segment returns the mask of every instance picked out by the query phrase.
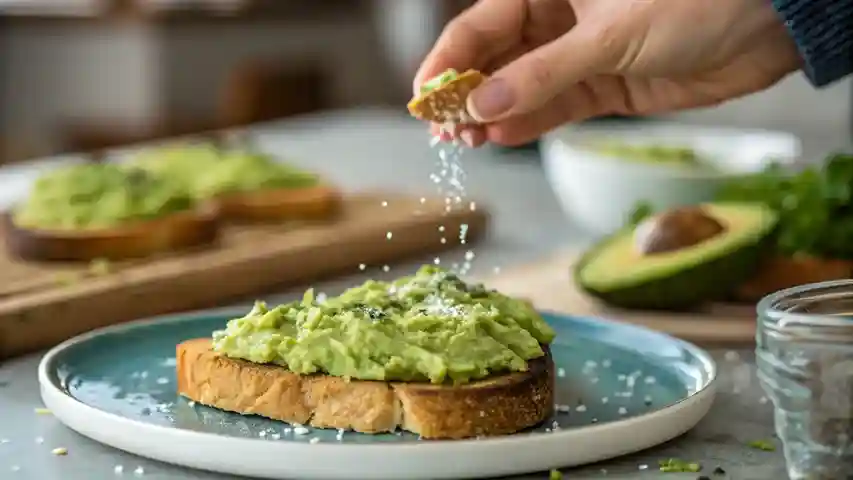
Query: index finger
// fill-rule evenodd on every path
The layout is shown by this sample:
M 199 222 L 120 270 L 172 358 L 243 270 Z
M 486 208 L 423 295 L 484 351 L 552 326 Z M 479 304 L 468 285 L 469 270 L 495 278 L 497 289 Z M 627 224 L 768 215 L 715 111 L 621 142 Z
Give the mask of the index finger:
M 414 79 L 413 88 L 414 94 L 418 93 L 421 85 L 428 79 L 437 75 L 450 68 L 460 70 L 481 69 L 487 65 L 492 58 L 507 50 L 513 45 L 521 40 L 522 30 L 525 21 L 528 0 L 481 0 L 448 23 L 431 51 L 424 60 Z

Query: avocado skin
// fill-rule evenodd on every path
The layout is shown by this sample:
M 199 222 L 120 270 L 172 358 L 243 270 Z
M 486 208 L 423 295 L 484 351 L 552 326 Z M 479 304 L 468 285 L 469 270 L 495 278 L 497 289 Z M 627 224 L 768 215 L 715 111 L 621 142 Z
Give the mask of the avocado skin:
M 629 309 L 676 311 L 690 310 L 708 302 L 730 298 L 736 289 L 755 273 L 762 258 L 772 250 L 772 240 L 776 232 L 775 227 L 767 234 L 751 243 L 742 245 L 728 254 L 665 278 L 658 279 L 636 286 L 603 292 L 588 288 L 581 280 L 580 274 L 586 264 L 613 241 L 626 233 L 621 230 L 587 251 L 576 264 L 573 270 L 573 276 L 576 284 L 588 295 L 595 298 L 608 305 Z

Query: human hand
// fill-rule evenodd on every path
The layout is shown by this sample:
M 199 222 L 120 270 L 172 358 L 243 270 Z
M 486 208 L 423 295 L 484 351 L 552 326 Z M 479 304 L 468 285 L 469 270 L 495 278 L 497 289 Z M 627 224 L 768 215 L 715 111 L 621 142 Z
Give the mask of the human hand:
M 449 23 L 422 65 L 414 81 L 415 93 L 424 81 L 450 67 L 461 71 L 472 67 L 490 75 L 489 79 L 469 95 L 467 110 L 480 124 L 460 126 L 447 137 L 459 136 L 469 146 L 478 146 L 487 141 L 505 145 L 522 144 L 561 124 L 609 114 L 646 115 L 687 108 L 709 106 L 767 88 L 802 65 L 795 45 L 768 0 L 481 0 Z M 433 126 L 433 134 L 439 134 L 439 126 Z

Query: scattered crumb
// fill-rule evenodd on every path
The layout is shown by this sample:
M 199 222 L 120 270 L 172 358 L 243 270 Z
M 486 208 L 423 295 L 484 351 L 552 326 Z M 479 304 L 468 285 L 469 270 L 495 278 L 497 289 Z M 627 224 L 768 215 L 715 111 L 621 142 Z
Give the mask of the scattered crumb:
M 771 440 L 754 440 L 747 443 L 748 446 L 755 449 L 766 451 L 775 451 L 775 446 Z
M 35 408 L 34 411 L 36 414 L 41 415 L 50 415 L 52 414 L 51 410 L 50 410 L 46 408 Z
M 196 404 L 196 402 L 194 401 L 189 401 L 188 404 L 189 407 L 194 407 Z
M 109 274 L 111 270 L 111 265 L 108 259 L 100 258 L 96 258 L 91 261 L 89 265 L 89 272 L 93 275 L 97 276 L 101 276 Z
M 309 433 L 310 431 L 309 429 L 302 426 L 297 426 L 293 428 L 293 433 L 296 435 L 304 435 Z
M 673 458 L 659 461 L 660 471 L 663 472 L 699 472 L 702 468 L 700 464 L 695 462 L 687 462 Z
M 67 455 L 68 452 L 66 448 L 60 447 L 61 448 L 56 448 L 51 451 L 52 454 L 58 456 L 63 456 Z

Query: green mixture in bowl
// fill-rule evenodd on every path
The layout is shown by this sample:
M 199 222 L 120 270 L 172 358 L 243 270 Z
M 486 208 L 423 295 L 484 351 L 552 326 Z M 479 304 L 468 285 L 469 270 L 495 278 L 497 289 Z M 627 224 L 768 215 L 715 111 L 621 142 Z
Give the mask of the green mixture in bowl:
M 55 169 L 37 179 L 25 200 L 13 210 L 13 220 L 18 226 L 36 229 L 65 230 L 91 229 L 115 227 L 134 221 L 148 220 L 192 208 L 195 204 L 193 197 L 179 183 L 138 169 L 105 163 L 88 163 Z
M 701 157 L 694 149 L 676 146 L 646 145 L 631 144 L 612 142 L 599 142 L 592 145 L 590 149 L 597 153 L 603 155 L 640 163 L 651 163 L 704 168 L 711 168 L 707 160 Z
M 542 345 L 551 343 L 556 333 L 529 304 L 474 284 L 465 283 L 455 275 L 436 267 L 424 266 L 415 275 L 390 282 L 370 281 L 323 302 L 317 301 L 312 290 L 307 291 L 302 300 L 270 308 L 260 302 L 244 317 L 229 321 L 226 328 L 213 333 L 213 349 L 230 357 L 261 363 L 279 364 L 298 374 L 326 373 L 330 375 L 362 380 L 451 382 L 459 385 L 494 374 L 526 370 L 528 361 L 545 355 Z

